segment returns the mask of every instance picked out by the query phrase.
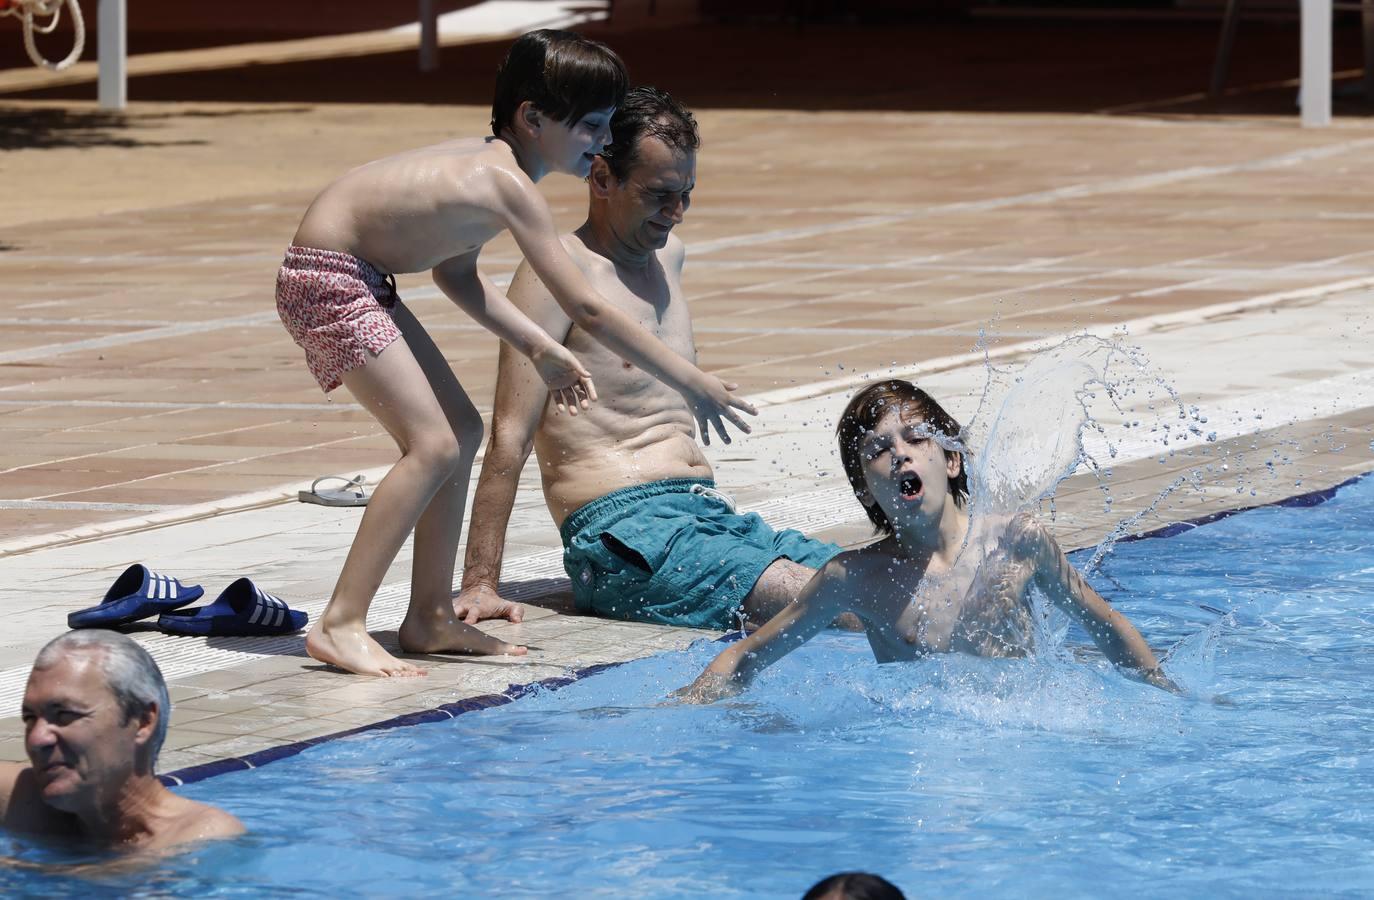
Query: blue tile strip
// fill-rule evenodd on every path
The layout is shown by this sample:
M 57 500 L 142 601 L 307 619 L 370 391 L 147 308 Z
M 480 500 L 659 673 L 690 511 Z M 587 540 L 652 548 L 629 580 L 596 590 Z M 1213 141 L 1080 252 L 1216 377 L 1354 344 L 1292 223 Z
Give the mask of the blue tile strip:
M 1366 472 L 1352 477 L 1334 486 L 1289 497 L 1276 501 L 1231 509 L 1208 514 L 1194 519 L 1172 523 L 1150 531 L 1123 537 L 1117 543 L 1126 543 L 1142 540 L 1171 537 L 1243 512 L 1270 507 L 1293 508 L 1307 508 L 1320 505 L 1334 498 L 1338 491 L 1361 480 L 1371 473 Z

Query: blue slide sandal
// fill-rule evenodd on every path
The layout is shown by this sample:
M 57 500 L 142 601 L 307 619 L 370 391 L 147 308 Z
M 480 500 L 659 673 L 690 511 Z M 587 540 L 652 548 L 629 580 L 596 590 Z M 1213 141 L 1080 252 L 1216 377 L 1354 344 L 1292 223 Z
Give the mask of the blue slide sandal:
M 198 585 L 186 585 L 174 578 L 154 572 L 141 564 L 133 564 L 116 579 L 99 605 L 71 613 L 67 620 L 70 628 L 113 628 L 188 605 L 203 596 L 204 590 Z
M 157 623 L 159 630 L 169 634 L 195 636 L 260 636 L 289 634 L 303 629 L 309 620 L 306 613 L 290 609 L 284 601 L 261 590 L 249 578 L 243 577 L 230 584 L 211 604 L 179 613 L 167 613 L 160 616 Z

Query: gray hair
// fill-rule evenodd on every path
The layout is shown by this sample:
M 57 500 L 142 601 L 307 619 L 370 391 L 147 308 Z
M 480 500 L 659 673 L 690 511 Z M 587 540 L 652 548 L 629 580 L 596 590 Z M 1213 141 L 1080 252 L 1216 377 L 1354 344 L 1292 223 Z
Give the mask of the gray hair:
M 33 664 L 33 669 L 47 669 L 72 652 L 84 650 L 99 651 L 97 659 L 108 686 L 122 709 L 126 722 L 142 714 L 155 703 L 158 711 L 156 728 L 149 745 L 151 766 L 155 769 L 157 758 L 167 733 L 171 709 L 169 694 L 165 680 L 155 660 L 138 642 L 118 632 L 98 629 L 70 631 L 52 640 L 40 650 Z

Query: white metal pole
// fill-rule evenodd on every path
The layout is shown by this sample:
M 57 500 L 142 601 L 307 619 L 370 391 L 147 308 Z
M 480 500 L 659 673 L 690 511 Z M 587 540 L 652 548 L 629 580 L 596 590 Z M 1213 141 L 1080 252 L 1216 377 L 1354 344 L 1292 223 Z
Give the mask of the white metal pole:
M 1301 0 L 1301 55 L 1300 88 L 1301 122 L 1304 127 L 1323 127 L 1331 124 L 1332 68 L 1332 0 Z
M 98 104 L 101 109 L 120 110 L 125 108 L 127 101 L 127 16 L 126 0 L 98 0 Z
M 420 71 L 427 72 L 437 71 L 439 67 L 437 24 L 437 13 L 434 0 L 419 0 L 420 39 L 419 62 Z

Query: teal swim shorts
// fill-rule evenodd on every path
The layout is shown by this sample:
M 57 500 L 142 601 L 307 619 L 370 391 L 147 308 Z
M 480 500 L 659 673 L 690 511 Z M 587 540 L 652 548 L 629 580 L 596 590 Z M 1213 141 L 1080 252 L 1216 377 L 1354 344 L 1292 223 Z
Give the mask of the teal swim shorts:
M 613 618 L 719 630 L 738 628 L 737 611 L 765 569 L 780 557 L 818 569 L 842 550 L 836 545 L 808 538 L 794 530 L 775 531 L 755 513 L 739 514 L 711 480 L 673 479 L 624 488 L 588 503 L 569 516 L 561 528 L 565 566 L 578 610 Z

